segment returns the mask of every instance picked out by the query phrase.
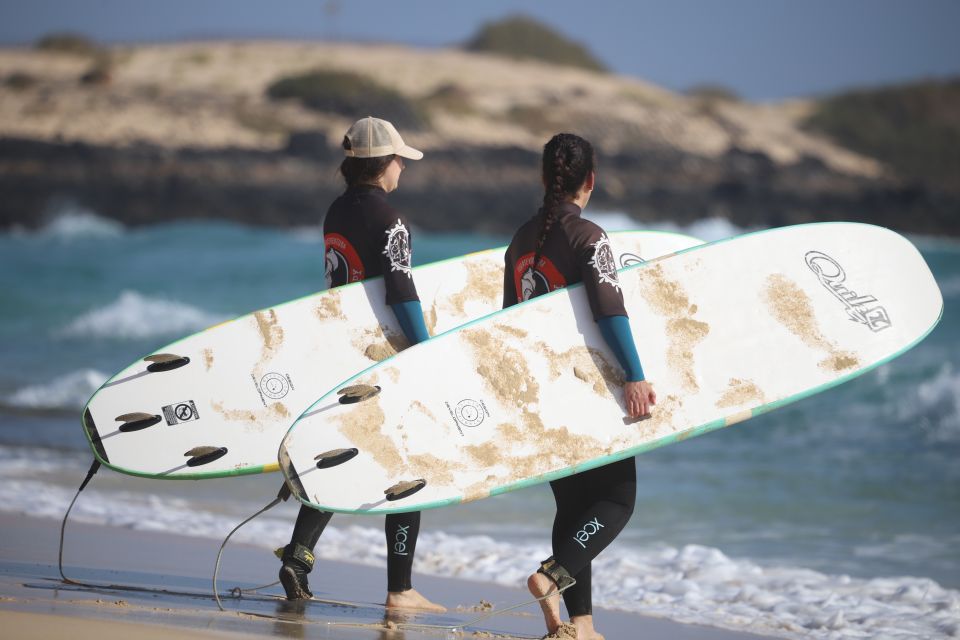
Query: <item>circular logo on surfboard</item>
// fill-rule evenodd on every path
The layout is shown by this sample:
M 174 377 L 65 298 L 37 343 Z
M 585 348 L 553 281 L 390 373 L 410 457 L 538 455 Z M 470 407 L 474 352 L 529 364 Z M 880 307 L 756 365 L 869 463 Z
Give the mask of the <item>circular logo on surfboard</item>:
M 261 390 L 264 395 L 272 399 L 280 399 L 287 395 L 289 391 L 289 384 L 283 375 L 276 373 L 267 373 L 261 380 L 259 385 Z
M 481 403 L 471 399 L 464 399 L 459 402 L 455 409 L 455 415 L 458 422 L 463 425 L 469 427 L 474 427 L 478 426 L 483 422 L 485 415 L 485 411 Z

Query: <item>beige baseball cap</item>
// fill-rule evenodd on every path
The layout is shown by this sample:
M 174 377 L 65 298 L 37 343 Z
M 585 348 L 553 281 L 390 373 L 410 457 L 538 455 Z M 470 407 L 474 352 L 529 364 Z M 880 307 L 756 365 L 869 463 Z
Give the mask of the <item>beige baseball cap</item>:
M 422 152 L 405 144 L 393 124 L 385 120 L 368 116 L 354 123 L 347 132 L 345 136 L 345 153 L 346 157 L 369 158 L 386 156 L 395 154 L 407 159 L 418 160 L 424 156 Z

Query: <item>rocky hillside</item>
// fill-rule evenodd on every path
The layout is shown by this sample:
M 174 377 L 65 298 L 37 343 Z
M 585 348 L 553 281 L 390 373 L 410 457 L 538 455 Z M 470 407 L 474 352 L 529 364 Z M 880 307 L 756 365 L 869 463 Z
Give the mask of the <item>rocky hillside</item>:
M 822 219 L 868 220 L 906 230 L 960 235 L 958 197 L 902 179 L 878 161 L 842 147 L 803 125 L 816 106 L 805 102 L 761 106 L 728 99 L 678 95 L 632 78 L 480 52 L 378 45 L 278 42 L 213 42 L 123 47 L 92 52 L 0 49 L 0 225 L 38 225 L 62 203 L 79 204 L 133 225 L 173 218 L 224 217 L 260 224 L 297 225 L 316 223 L 341 184 L 336 174 L 339 140 L 364 103 L 349 102 L 352 82 L 372 82 L 386 110 L 402 105 L 412 119 L 402 131 L 408 142 L 426 151 L 425 159 L 408 169 L 394 200 L 423 228 L 508 231 L 535 210 L 540 194 L 538 170 L 540 148 L 553 132 L 574 131 L 594 141 L 600 155 L 600 184 L 593 207 L 627 211 L 641 222 L 666 219 L 684 222 L 719 214 L 741 225 L 764 226 Z M 279 81 L 335 72 L 346 84 L 330 103 L 331 75 L 322 75 L 323 101 L 281 96 L 275 89 Z

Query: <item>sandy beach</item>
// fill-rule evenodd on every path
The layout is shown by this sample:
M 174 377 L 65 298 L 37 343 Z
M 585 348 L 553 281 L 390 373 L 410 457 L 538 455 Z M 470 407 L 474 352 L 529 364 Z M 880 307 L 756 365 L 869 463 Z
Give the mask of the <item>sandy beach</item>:
M 57 569 L 58 521 L 4 513 L 0 517 L 3 535 L 0 545 L 0 619 L 5 637 L 16 638 L 143 638 L 148 639 L 175 636 L 179 638 L 260 637 L 402 639 L 457 637 L 533 638 L 542 634 L 542 621 L 535 604 L 483 620 L 458 633 L 448 629 L 471 620 L 490 608 L 502 609 L 529 598 L 525 591 L 463 580 L 416 576 L 416 588 L 448 607 L 443 615 L 389 612 L 382 607 L 383 571 L 343 562 L 320 561 L 311 578 L 316 600 L 302 604 L 286 603 L 277 586 L 238 599 L 227 594 L 231 587 L 248 588 L 274 580 L 277 562 L 265 549 L 239 544 L 227 547 L 219 582 L 226 612 L 219 611 L 212 595 L 211 576 L 218 546 L 215 541 L 68 522 L 63 569 L 69 579 L 103 587 L 71 585 L 61 581 Z M 674 638 L 684 640 L 748 640 L 762 636 L 679 623 L 614 611 L 596 610 L 597 627 L 609 638 Z

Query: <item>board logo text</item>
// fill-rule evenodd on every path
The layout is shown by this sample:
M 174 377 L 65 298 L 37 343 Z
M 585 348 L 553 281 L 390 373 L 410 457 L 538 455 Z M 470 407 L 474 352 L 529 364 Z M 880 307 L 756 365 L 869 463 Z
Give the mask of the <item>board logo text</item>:
M 599 521 L 598 517 L 596 517 L 592 520 L 587 522 L 581 530 L 574 535 L 574 539 L 581 547 L 586 548 L 586 544 L 592 536 L 596 534 L 600 529 L 605 527 Z
M 846 273 L 839 263 L 828 255 L 818 251 L 806 252 L 805 259 L 807 266 L 816 274 L 822 285 L 844 305 L 851 320 L 867 326 L 874 332 L 878 332 L 891 326 L 892 322 L 885 308 L 879 304 L 877 298 L 868 294 L 859 294 L 846 285 Z

